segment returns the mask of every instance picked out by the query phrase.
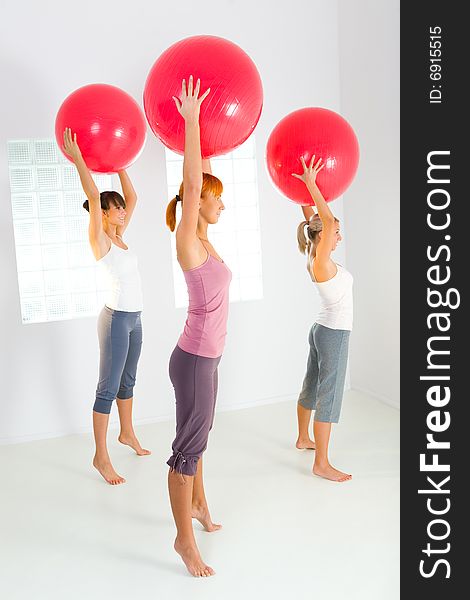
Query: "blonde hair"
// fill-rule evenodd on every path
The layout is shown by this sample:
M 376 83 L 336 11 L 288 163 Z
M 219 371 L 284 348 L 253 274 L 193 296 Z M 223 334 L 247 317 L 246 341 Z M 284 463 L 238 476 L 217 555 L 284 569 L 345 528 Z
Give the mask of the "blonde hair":
M 323 224 L 318 214 L 315 213 L 309 221 L 304 220 L 299 225 L 297 229 L 297 240 L 299 251 L 303 254 L 307 254 L 311 260 L 315 257 L 317 248 L 319 241 L 319 232 L 321 232 L 323 228 Z M 305 233 L 305 228 L 307 228 L 307 237 Z M 336 218 L 334 218 L 336 222 L 340 221 Z
M 218 178 L 211 174 L 207 173 L 203 173 L 203 181 L 201 191 L 201 199 L 205 194 L 211 193 L 215 196 L 220 196 L 223 191 L 223 184 Z M 179 199 L 183 203 L 184 193 L 184 185 L 182 181 L 180 186 L 178 196 L 173 198 L 169 203 L 166 210 L 166 223 L 170 230 L 173 232 L 176 226 L 176 206 Z

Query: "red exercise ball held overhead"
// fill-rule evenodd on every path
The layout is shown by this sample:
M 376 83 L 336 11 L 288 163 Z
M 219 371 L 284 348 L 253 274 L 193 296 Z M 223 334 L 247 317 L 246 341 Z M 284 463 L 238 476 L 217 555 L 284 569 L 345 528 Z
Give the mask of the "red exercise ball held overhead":
M 291 174 L 301 172 L 301 164 L 299 159 L 302 155 L 308 165 L 313 155 L 322 159 L 324 167 L 318 174 L 317 183 L 326 201 L 330 201 L 343 194 L 353 180 L 357 170 L 359 159 L 359 146 L 355 133 L 347 121 L 335 112 L 324 108 L 312 107 L 294 111 L 282 119 L 276 126 L 269 137 L 266 150 L 266 162 L 271 179 L 280 192 L 294 202 L 303 205 L 312 205 L 313 201 L 305 185 Z
M 104 84 L 92 84 L 81 87 L 66 98 L 59 109 L 55 124 L 55 134 L 58 145 L 63 152 L 63 131 L 69 127 L 77 137 L 83 157 L 88 168 L 96 172 L 117 172 L 127 168 L 138 158 L 144 146 L 146 135 L 146 122 L 140 107 L 130 95 L 115 86 Z
M 239 146 L 250 136 L 257 124 L 261 113 L 263 102 L 263 93 L 261 79 L 254 62 L 239 46 L 225 39 L 214 36 L 201 35 L 187 38 L 177 42 L 164 51 L 154 64 L 147 78 L 144 91 L 144 107 L 147 119 L 152 130 L 165 146 L 182 155 L 184 148 L 184 124 L 178 113 L 172 97 L 180 98 L 181 90 L 181 81 L 192 75 L 201 81 L 201 91 L 211 88 L 211 93 L 201 107 L 200 117 L 201 131 L 201 151 L 204 159 L 227 153 Z

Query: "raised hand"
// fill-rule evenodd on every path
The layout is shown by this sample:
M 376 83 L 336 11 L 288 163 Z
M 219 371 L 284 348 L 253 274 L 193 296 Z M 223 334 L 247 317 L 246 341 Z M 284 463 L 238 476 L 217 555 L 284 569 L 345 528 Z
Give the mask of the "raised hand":
M 292 177 L 293 176 L 299 179 L 305 183 L 307 187 L 311 186 L 316 185 L 316 177 L 319 171 L 324 167 L 324 163 L 322 163 L 322 158 L 319 158 L 315 165 L 315 155 L 313 155 L 310 162 L 308 168 L 302 155 L 300 159 L 303 169 L 303 173 L 301 174 L 292 173 Z
M 200 105 L 210 92 L 210 87 L 199 98 L 200 86 L 200 79 L 197 79 L 195 88 L 193 90 L 193 76 L 191 75 L 188 82 L 188 86 L 186 86 L 186 80 L 183 78 L 182 85 L 181 100 L 173 96 L 174 101 L 178 111 L 182 116 L 186 122 L 199 122 Z
M 70 128 L 66 128 L 64 131 L 63 138 L 64 141 L 63 146 L 65 152 L 71 157 L 74 162 L 82 156 L 79 146 L 77 142 L 77 135 L 75 132 L 72 136 L 72 132 Z

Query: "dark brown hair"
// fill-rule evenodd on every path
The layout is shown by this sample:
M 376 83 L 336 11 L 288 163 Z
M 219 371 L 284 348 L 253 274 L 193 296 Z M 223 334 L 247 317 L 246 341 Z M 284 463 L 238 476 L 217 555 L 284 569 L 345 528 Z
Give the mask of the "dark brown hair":
M 100 197 L 101 207 L 102 210 L 108 210 L 112 206 L 121 206 L 122 208 L 126 208 L 126 204 L 124 199 L 122 195 L 116 191 L 105 191 L 100 193 Z M 83 208 L 89 212 L 89 203 L 87 199 L 83 204 Z

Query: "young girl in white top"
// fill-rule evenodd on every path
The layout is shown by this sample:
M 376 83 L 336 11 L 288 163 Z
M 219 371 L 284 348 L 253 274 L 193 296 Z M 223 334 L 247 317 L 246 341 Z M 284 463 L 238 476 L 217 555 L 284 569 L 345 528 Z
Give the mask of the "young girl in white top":
M 353 317 L 352 276 L 346 269 L 332 260 L 331 255 L 341 238 L 339 222 L 334 216 L 316 184 L 316 175 L 324 167 L 321 157 L 316 164 L 314 155 L 308 167 L 302 157 L 303 174 L 292 174 L 305 183 L 315 203 L 318 215 L 311 206 L 302 206 L 305 219 L 298 227 L 297 236 L 299 250 L 307 255 L 307 270 L 320 295 L 321 308 L 309 335 L 310 349 L 306 373 L 297 406 L 298 426 L 299 430 L 296 447 L 300 449 L 312 449 L 316 451 L 313 469 L 314 474 L 333 481 L 342 482 L 351 479 L 351 475 L 338 470 L 329 463 L 328 452 L 331 424 L 338 422 L 341 408 L 348 354 L 348 346 Z M 315 410 L 314 425 L 314 442 L 310 438 L 308 432 L 312 410 Z
M 93 424 L 96 449 L 93 464 L 106 481 L 113 485 L 124 483 L 125 479 L 116 473 L 109 457 L 106 441 L 108 424 L 112 403 L 116 397 L 120 422 L 119 442 L 129 446 L 139 455 L 149 455 L 149 451 L 142 448 L 133 430 L 132 417 L 133 391 L 142 342 L 142 327 L 141 323 L 142 297 L 141 283 L 136 257 L 123 241 L 122 236 L 129 223 L 136 205 L 137 197 L 126 171 L 118 172 L 124 197 L 116 191 L 99 192 L 82 157 L 76 136 L 68 127 L 64 132 L 64 150 L 72 159 L 78 171 L 87 199 L 83 206 L 90 213 L 89 238 L 91 248 L 105 278 L 107 291 L 105 305 L 98 318 L 98 333 L 100 348 L 100 372 L 93 412 Z

